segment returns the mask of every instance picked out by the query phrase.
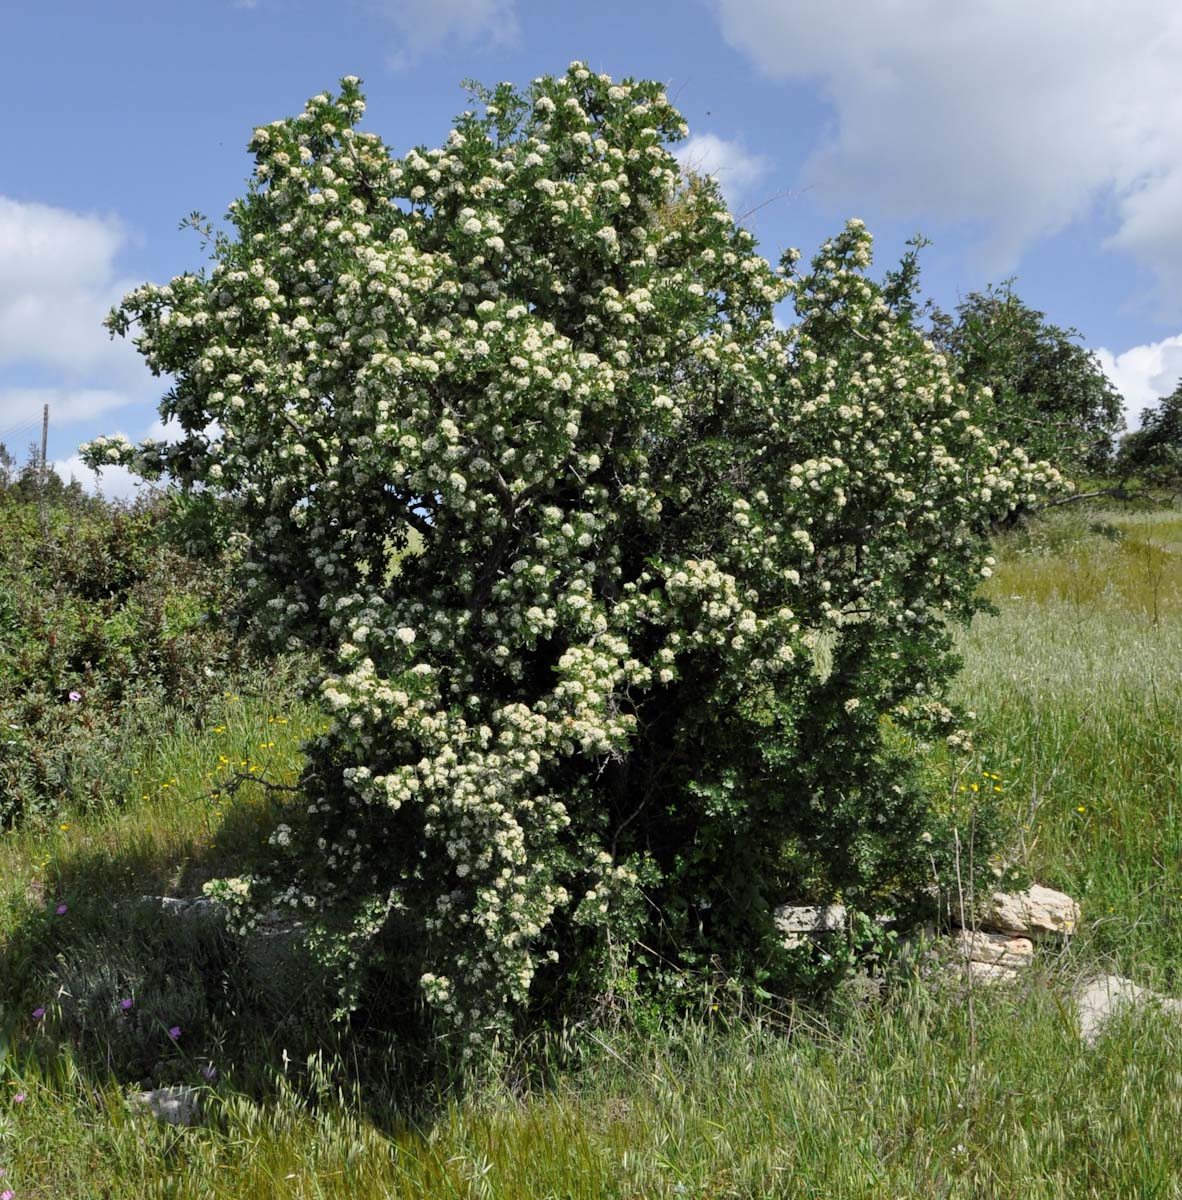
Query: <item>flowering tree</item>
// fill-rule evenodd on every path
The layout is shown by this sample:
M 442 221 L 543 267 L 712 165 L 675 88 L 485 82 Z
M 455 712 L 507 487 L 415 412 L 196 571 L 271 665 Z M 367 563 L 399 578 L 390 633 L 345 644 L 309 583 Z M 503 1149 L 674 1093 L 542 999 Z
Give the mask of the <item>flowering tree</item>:
M 292 118 L 255 130 L 256 181 L 230 212 L 234 235 L 213 235 L 213 269 L 133 291 L 109 321 L 175 382 L 160 410 L 184 431 L 173 444 L 90 443 L 90 463 L 121 461 L 227 497 L 248 540 L 247 581 L 277 641 L 318 647 L 332 667 L 322 686 L 333 728 L 311 746 L 305 810 L 277 831 L 275 871 L 219 885 L 248 922 L 252 904 L 289 904 L 320 924 L 328 951 L 355 963 L 372 945 L 445 1022 L 475 1040 L 554 988 L 598 986 L 637 939 L 682 962 L 716 952 L 735 969 L 776 963 L 771 911 L 791 895 L 843 893 L 854 901 L 913 889 L 937 822 L 888 743 L 899 725 L 961 737 L 941 692 L 951 670 L 949 623 L 974 611 L 990 522 L 1055 475 L 985 438 L 935 352 L 867 277 L 871 238 L 855 220 L 799 275 L 792 252 L 773 270 L 727 211 L 713 182 L 683 181 L 666 146 L 687 131 L 657 82 L 611 80 L 574 63 L 565 75 L 483 93 L 440 148 L 396 155 L 355 125 L 365 106 L 354 77 Z M 800 320 L 778 329 L 773 306 L 793 296 Z

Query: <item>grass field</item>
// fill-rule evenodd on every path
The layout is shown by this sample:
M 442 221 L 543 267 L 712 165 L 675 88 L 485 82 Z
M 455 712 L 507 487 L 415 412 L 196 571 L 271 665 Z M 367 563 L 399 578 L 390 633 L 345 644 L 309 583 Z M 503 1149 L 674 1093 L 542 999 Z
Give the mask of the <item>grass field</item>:
M 1179 986 L 1182 956 L 1182 513 L 1068 513 L 1033 535 L 1011 537 L 990 589 L 1000 615 L 978 619 L 963 643 L 966 665 L 960 688 L 965 702 L 979 713 L 978 741 L 1007 780 L 1015 843 L 1023 847 L 1033 877 L 1076 894 L 1084 904 L 1085 934 L 1080 949 L 1111 962 L 1119 970 L 1165 988 Z
M 1066 511 L 1003 540 L 989 594 L 999 609 L 964 633 L 961 699 L 976 712 L 980 765 L 1001 776 L 1005 814 L 1029 875 L 1081 899 L 1084 929 L 1068 951 L 1041 959 L 1015 987 L 965 996 L 956 984 L 903 979 L 878 1002 L 844 1001 L 824 1019 L 803 1011 L 773 1017 L 740 1009 L 725 995 L 706 995 L 694 1020 L 639 1021 L 626 1011 L 615 1025 L 569 1032 L 533 1052 L 554 1071 L 506 1070 L 505 1081 L 399 1113 L 373 1088 L 361 1089 L 330 1045 L 308 1067 L 298 1007 L 238 985 L 237 963 L 210 933 L 188 932 L 115 899 L 186 891 L 255 852 L 282 798 L 247 783 L 228 796 L 224 784 L 231 771 L 287 782 L 299 767 L 298 741 L 320 718 L 280 696 L 227 697 L 215 724 L 157 738 L 136 763 L 141 790 L 106 809 L 0 839 L 0 1189 L 25 1197 L 599 1197 L 952 1197 L 1182 1197 L 1182 1166 L 1174 1149 L 1182 1119 L 1182 1027 L 1148 1013 L 1119 1018 L 1092 1048 L 1081 1046 L 1065 996 L 1085 972 L 1113 969 L 1164 991 L 1182 989 L 1182 513 Z M 132 1114 L 124 1098 L 129 1083 L 201 1083 L 208 1112 L 204 1126 L 178 1130 Z M 98 1019 L 132 977 L 139 983 L 125 1040 L 101 1032 Z M 219 994 L 191 965 L 219 963 Z

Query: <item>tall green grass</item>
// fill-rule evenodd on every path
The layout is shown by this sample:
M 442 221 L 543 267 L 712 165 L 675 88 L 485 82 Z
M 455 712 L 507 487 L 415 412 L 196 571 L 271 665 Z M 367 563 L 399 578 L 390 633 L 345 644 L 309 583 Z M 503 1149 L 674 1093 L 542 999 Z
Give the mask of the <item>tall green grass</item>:
M 966 663 L 960 686 L 963 701 L 979 714 L 977 740 L 1005 781 L 1014 839 L 1034 877 L 1081 898 L 1088 950 L 1122 972 L 1167 989 L 1178 982 L 1182 960 L 1182 514 L 1069 513 L 1008 540 L 990 590 L 999 614 L 979 617 L 961 643 Z
M 355 1065 L 367 1041 L 298 1040 L 313 1006 L 283 1022 L 269 1003 L 223 979 L 236 1010 L 211 1012 L 206 1045 L 181 1044 L 135 1076 L 114 1043 L 109 1067 L 90 1041 L 28 1015 L 46 981 L 62 977 L 60 964 L 33 959 L 55 934 L 53 902 L 65 897 L 76 935 L 54 945 L 103 947 L 103 897 L 195 891 L 205 877 L 247 861 L 288 801 L 247 784 L 231 797 L 218 784 L 233 769 L 286 782 L 300 766 L 299 736 L 319 719 L 313 710 L 270 698 L 226 701 L 208 728 L 151 739 L 136 764 L 141 790 L 45 833 L 16 833 L 0 841 L 0 1005 L 0 1167 L 19 1200 L 29 1196 L 606 1198 L 759 1197 L 1105 1198 L 1182 1196 L 1182 1172 L 1174 1146 L 1182 1123 L 1182 1024 L 1147 1012 L 1117 1018 L 1094 1047 L 1080 1044 L 1068 998 L 1074 982 L 1089 972 L 1114 968 L 1142 983 L 1181 992 L 1182 940 L 1182 513 L 1062 513 L 1004 539 L 989 590 L 997 609 L 963 633 L 960 699 L 976 712 L 979 765 L 994 775 L 1022 868 L 1083 901 L 1084 929 L 1068 951 L 1044 952 L 1030 976 L 1012 988 L 966 994 L 961 984 L 919 975 L 903 978 L 878 1001 L 846 999 L 824 1017 L 789 1008 L 774 1016 L 738 1010 L 726 992 L 704 994 L 696 1018 L 611 1021 L 565 1031 L 507 1063 L 498 1082 L 430 1094 L 408 1106 Z M 136 1114 L 124 1102 L 127 1087 L 145 1082 L 203 1082 L 196 1067 L 215 1052 L 226 1069 L 206 1091 L 207 1121 L 197 1129 L 170 1129 Z M 118 927 L 124 951 L 145 947 L 177 964 L 218 947 L 153 943 L 164 928 L 146 919 Z
M 884 1008 L 851 1016 L 840 1028 L 802 1027 L 794 1036 L 748 1019 L 727 1027 L 698 1022 L 667 1028 L 644 1041 L 629 1033 L 602 1040 L 601 1056 L 544 1091 L 486 1093 L 440 1109 L 429 1127 L 382 1129 L 347 1095 L 283 1090 L 265 1106 L 231 1092 L 209 1092 L 205 1127 L 172 1130 L 130 1113 L 118 1087 L 83 1076 L 65 1057 L 36 1074 L 8 1071 L 3 1147 L 17 1195 L 187 1197 L 411 1197 L 533 1198 L 817 1197 L 1136 1198 L 1177 1196 L 1179 1184 L 1174 1146 L 1182 1109 L 1182 1030 L 1130 1017 L 1085 1053 L 1049 990 L 1039 988 L 979 998 L 972 1015 L 964 1004 L 918 987 Z

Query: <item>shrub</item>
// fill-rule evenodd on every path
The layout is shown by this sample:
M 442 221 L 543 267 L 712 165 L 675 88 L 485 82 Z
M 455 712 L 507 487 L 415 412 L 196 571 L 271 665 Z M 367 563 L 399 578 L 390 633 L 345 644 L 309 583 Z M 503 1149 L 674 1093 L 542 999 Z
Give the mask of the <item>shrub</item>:
M 36 814 L 48 818 L 67 807 L 127 792 L 134 756 L 121 752 L 162 708 L 194 714 L 221 689 L 243 658 L 231 634 L 216 618 L 234 605 L 233 586 L 223 563 L 190 559 L 169 546 L 170 513 L 166 502 L 144 500 L 131 507 L 76 497 L 26 499 L 16 488 L 0 491 L 0 824 Z
M 384 955 L 385 988 L 401 1004 L 419 1003 L 471 1041 L 506 1027 L 525 1009 L 603 987 L 639 947 L 680 965 L 716 959 L 729 970 L 776 980 L 789 967 L 774 935 L 772 911 L 783 899 L 842 895 L 855 906 L 906 904 L 948 848 L 941 824 L 900 749 L 902 731 L 965 743 L 942 694 L 954 667 L 949 626 L 976 610 L 989 523 L 1058 478 L 1053 470 L 988 441 L 941 358 L 867 276 L 872 239 L 856 220 L 823 246 L 808 273 L 796 274 L 791 253 L 773 270 L 706 180 L 683 181 L 666 146 L 686 129 L 657 83 L 598 77 L 576 62 L 564 76 L 478 94 L 483 110 L 463 113 L 443 147 L 393 157 L 376 136 L 354 129 L 364 107 L 356 78 L 254 134 L 255 180 L 212 239 L 213 269 L 134 290 L 109 321 L 176 382 L 160 409 L 184 431 L 173 445 L 100 439 L 83 450 L 92 464 L 119 461 L 227 496 L 248 539 L 247 586 L 278 641 L 321 648 L 332 669 L 322 688 L 335 723 L 311 748 L 305 810 L 276 832 L 272 875 L 225 881 L 216 889 L 249 924 L 252 905 L 292 905 L 318 925 L 324 958 L 343 969 Z M 792 296 L 799 321 L 778 329 L 774 307 Z M 390 572 L 415 531 L 422 545 Z

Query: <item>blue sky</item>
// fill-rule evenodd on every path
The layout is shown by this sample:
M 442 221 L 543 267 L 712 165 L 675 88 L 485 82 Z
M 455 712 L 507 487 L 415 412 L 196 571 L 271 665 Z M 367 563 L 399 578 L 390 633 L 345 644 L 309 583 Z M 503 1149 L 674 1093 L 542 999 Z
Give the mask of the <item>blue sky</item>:
M 849 216 L 862 217 L 876 234 L 879 270 L 889 266 L 916 231 L 934 240 L 924 255 L 925 291 L 946 307 L 988 283 L 1014 275 L 1018 294 L 1059 324 L 1078 327 L 1121 389 L 1132 413 L 1174 388 L 1182 372 L 1182 7 L 1170 0 L 1040 0 L 1039 5 L 987 0 L 952 5 L 940 0 L 440 0 L 207 0 L 203 3 L 48 0 L 6 12 L 0 62 L 10 98 L 0 168 L 0 439 L 21 450 L 37 432 L 43 402 L 51 403 L 50 457 L 69 475 L 80 441 L 116 430 L 136 439 L 151 432 L 160 388 L 128 345 L 110 342 L 98 322 L 127 287 L 201 265 L 199 245 L 177 222 L 195 208 L 217 218 L 242 189 L 251 164 L 244 146 L 254 126 L 298 111 L 306 98 L 351 73 L 362 77 L 370 104 L 365 123 L 399 153 L 415 144 L 440 144 L 465 101 L 461 79 L 525 81 L 581 58 L 598 71 L 662 79 L 691 126 L 683 157 L 716 175 L 770 259 L 791 244 L 808 254 Z M 107 491 L 127 491 L 127 480 L 106 476 Z

